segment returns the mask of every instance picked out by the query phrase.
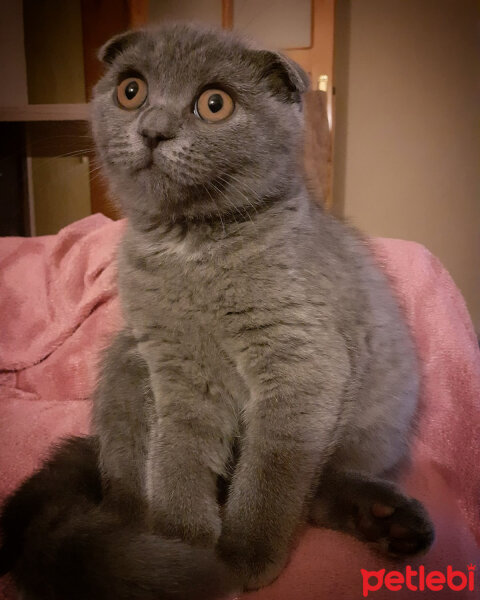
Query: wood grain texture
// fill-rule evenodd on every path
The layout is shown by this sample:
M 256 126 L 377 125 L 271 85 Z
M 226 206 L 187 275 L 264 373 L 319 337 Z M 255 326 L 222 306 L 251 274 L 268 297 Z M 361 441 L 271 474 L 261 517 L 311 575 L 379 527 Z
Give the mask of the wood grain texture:
M 131 18 L 136 22 L 142 18 L 142 12 L 148 4 L 145 0 L 135 2 L 127 0 L 82 0 L 83 49 L 84 55 L 84 65 L 86 96 L 90 100 L 93 87 L 103 74 L 104 67 L 97 57 L 97 53 L 100 47 L 111 37 L 126 30 L 133 25 Z M 121 217 L 114 207 L 108 196 L 106 185 L 100 176 L 90 177 L 90 193 L 92 213 L 100 212 L 114 219 Z
M 332 176 L 332 150 L 331 135 L 327 115 L 327 96 L 325 92 L 312 90 L 305 94 L 305 131 L 304 164 L 309 186 L 316 200 L 328 210 L 331 208 L 332 200 L 331 186 Z
M 148 21 L 149 11 L 149 0 L 128 0 L 129 12 L 129 26 L 133 28 L 141 27 L 145 25 Z
M 80 0 L 42 0 L 23 0 L 24 31 L 28 94 L 28 104 L 72 103 L 84 103 L 86 99 L 83 66 L 81 7 Z
M 233 0 L 222 0 L 222 28 L 230 30 L 233 28 Z
M 87 103 L 76 103 L 74 104 L 31 104 L 22 106 L 0 107 L 0 122 L 54 121 L 88 121 L 89 117 L 89 108 Z

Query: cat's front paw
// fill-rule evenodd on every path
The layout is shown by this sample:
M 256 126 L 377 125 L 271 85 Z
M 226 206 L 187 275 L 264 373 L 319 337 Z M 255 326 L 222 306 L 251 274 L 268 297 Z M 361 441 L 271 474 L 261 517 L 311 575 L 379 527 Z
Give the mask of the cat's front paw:
M 177 512 L 173 514 L 161 513 L 157 512 L 155 515 L 152 528 L 155 533 L 173 539 L 179 539 L 195 546 L 212 548 L 217 544 L 221 531 L 221 520 L 218 514 L 211 512 L 202 514 L 200 509 L 193 511 Z
M 246 579 L 244 579 L 244 587 L 245 591 L 253 591 L 269 585 L 275 581 L 283 570 L 287 561 L 286 559 L 279 562 L 261 566 L 260 571 L 255 570 L 248 575 Z
M 288 558 L 287 554 L 276 551 L 267 543 L 259 538 L 253 539 L 249 538 L 240 532 L 236 536 L 228 535 L 223 531 L 218 544 L 218 551 L 221 557 L 239 577 L 243 584 L 245 590 L 255 590 L 268 585 L 276 579 L 284 568 Z

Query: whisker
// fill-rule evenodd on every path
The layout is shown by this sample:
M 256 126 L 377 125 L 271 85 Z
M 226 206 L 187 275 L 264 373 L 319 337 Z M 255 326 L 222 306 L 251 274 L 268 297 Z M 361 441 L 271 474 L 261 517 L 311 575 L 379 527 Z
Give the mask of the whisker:
M 207 185 L 211 185 L 226 201 L 229 205 L 239 213 L 243 220 L 244 216 L 239 209 L 239 208 L 234 205 L 228 198 L 225 193 L 212 182 L 208 182 L 210 183 Z M 234 220 L 237 225 L 238 225 L 238 221 L 236 220 L 235 215 L 231 213 Z
M 222 218 L 221 213 L 214 199 L 210 193 L 207 187 L 203 184 L 202 183 L 202 188 L 207 192 L 215 207 L 221 222 L 223 230 L 224 236 L 226 235 L 226 231 L 224 222 Z
M 90 147 L 92 148 L 88 148 L 69 152 L 60 154 L 53 157 L 51 158 L 60 158 L 69 157 L 82 156 L 86 156 L 90 154 L 94 151 L 94 147 Z
M 257 192 L 254 190 L 244 182 L 235 177 L 233 174 L 229 174 L 226 176 L 231 178 L 251 191 L 253 195 L 255 200 L 257 201 L 257 205 L 263 204 L 263 201 Z M 237 186 L 233 186 L 239 193 L 243 195 L 243 196 L 252 207 L 257 214 L 257 211 L 254 203 L 251 202 L 250 198 L 244 194 L 242 192 Z
M 264 202 L 263 201 L 257 191 L 255 190 L 245 182 L 241 181 L 237 178 L 231 173 L 230 173 L 226 176 L 233 179 L 239 183 L 244 186 L 249 190 L 250 190 L 258 202 L 258 204 L 262 204 Z
M 254 209 L 255 213 L 257 212 L 255 207 L 250 201 L 246 195 L 238 188 L 238 186 L 233 185 L 222 177 L 223 176 L 216 177 L 225 183 L 229 184 L 236 191 L 245 199 L 250 206 Z M 250 214 L 247 208 L 245 206 L 244 209 L 246 214 L 249 218 L 252 223 L 252 224 L 256 225 L 252 219 Z

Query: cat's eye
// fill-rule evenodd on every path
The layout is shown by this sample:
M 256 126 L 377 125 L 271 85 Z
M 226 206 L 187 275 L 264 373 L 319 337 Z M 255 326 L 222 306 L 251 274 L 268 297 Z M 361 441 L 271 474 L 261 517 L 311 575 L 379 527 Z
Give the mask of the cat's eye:
M 120 82 L 120 83 L 117 87 L 117 99 L 120 106 L 131 111 L 138 108 L 144 103 L 148 93 L 148 88 L 146 83 L 144 80 L 137 77 L 128 77 Z
M 234 102 L 230 95 L 224 91 L 219 89 L 207 89 L 198 98 L 196 102 L 194 111 L 197 116 L 208 122 L 218 122 L 224 120 L 232 114 L 234 109 Z

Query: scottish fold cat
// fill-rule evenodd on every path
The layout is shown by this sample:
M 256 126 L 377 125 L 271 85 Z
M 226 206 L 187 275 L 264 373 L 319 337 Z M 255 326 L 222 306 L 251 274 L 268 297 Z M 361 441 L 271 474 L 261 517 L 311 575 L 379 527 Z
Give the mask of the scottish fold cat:
M 118 254 L 119 292 L 126 324 L 106 352 L 95 397 L 92 437 L 65 442 L 47 464 L 8 500 L 3 511 L 2 570 L 11 570 L 26 599 L 214 598 L 233 590 L 260 588 L 278 577 L 305 522 L 346 531 L 392 556 L 404 557 L 428 550 L 434 531 L 422 504 L 404 494 L 388 477 L 406 456 L 418 400 L 418 366 L 412 340 L 386 278 L 376 266 L 362 237 L 329 215 L 310 199 L 301 162 L 303 121 L 302 96 L 310 83 L 300 66 L 276 52 L 260 49 L 230 33 L 179 23 L 151 30 L 127 32 L 110 40 L 99 53 L 107 69 L 95 89 L 92 107 L 93 134 L 112 194 L 129 220 Z

